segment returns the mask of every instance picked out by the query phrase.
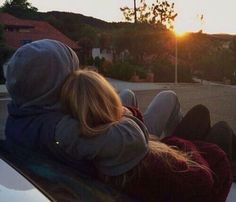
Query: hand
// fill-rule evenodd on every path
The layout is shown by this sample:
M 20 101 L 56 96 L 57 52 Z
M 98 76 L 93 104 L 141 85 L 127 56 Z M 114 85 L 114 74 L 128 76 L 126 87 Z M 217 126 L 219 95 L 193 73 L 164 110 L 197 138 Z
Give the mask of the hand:
M 133 116 L 133 113 L 127 108 L 123 106 L 123 115 L 128 115 Z
M 160 141 L 160 138 L 155 135 L 151 134 L 149 134 L 149 140 L 154 141 Z

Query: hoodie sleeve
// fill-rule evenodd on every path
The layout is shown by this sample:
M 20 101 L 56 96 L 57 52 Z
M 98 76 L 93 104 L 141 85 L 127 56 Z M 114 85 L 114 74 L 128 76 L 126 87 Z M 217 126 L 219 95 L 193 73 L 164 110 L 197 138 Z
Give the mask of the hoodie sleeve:
M 55 137 L 60 146 L 65 152 L 76 160 L 92 160 L 99 171 L 105 175 L 114 176 L 122 174 L 126 172 L 134 167 L 143 159 L 146 154 L 148 150 L 147 130 L 143 124 L 136 119 L 131 117 L 124 117 L 118 122 L 114 124 L 105 132 L 94 137 L 85 137 L 80 134 L 78 121 L 74 119 L 69 116 L 65 116 L 58 124 L 55 132 Z

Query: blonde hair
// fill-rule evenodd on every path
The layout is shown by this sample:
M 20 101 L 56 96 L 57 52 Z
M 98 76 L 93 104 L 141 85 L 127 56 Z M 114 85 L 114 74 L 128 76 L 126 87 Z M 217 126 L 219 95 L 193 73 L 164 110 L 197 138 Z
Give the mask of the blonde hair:
M 149 146 L 151 155 L 157 155 L 161 158 L 162 158 L 165 163 L 172 169 L 172 171 L 180 172 L 184 172 L 188 170 L 189 167 L 196 167 L 201 168 L 205 170 L 210 173 L 211 171 L 207 166 L 201 165 L 192 159 L 192 156 L 194 156 L 194 152 L 198 152 L 199 151 L 184 152 L 178 149 L 178 147 L 174 146 L 170 146 L 158 141 L 149 140 Z M 176 167 L 175 169 L 174 165 L 176 161 L 181 161 L 185 163 L 186 165 L 186 170 L 176 170 Z M 150 162 L 143 162 L 148 164 Z
M 104 77 L 94 71 L 84 70 L 79 70 L 70 74 L 65 83 L 62 89 L 61 98 L 66 110 L 75 118 L 79 120 L 82 134 L 88 136 L 93 136 L 102 132 L 121 119 L 123 111 L 121 100 L 116 92 Z M 192 160 L 191 153 L 182 152 L 173 146 L 169 146 L 161 142 L 154 136 L 150 134 L 149 145 L 149 151 L 144 159 L 139 164 L 139 165 L 127 172 L 119 176 L 114 177 L 101 175 L 100 177 L 105 181 L 114 185 L 121 186 L 125 186 L 126 183 L 136 179 L 145 170 L 151 169 L 150 165 L 153 163 L 153 158 L 159 157 L 173 172 L 183 172 L 187 171 L 189 167 L 198 167 L 203 169 L 207 172 L 211 172 L 209 168 Z M 176 161 L 183 161 L 186 165 L 186 170 L 180 170 L 175 167 Z
M 104 77 L 97 73 L 93 71 L 85 70 L 79 70 L 70 74 L 66 80 L 64 85 L 62 89 L 61 98 L 65 108 L 67 112 L 71 114 L 75 118 L 79 120 L 80 125 L 82 134 L 88 136 L 92 136 L 100 133 L 109 128 L 110 125 L 120 120 L 122 115 L 122 104 L 120 99 L 118 95 L 114 89 Z

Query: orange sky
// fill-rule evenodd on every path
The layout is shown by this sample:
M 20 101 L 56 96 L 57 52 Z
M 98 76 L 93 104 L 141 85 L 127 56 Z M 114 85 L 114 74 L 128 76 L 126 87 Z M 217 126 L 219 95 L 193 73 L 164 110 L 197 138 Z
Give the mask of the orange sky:
M 178 16 L 176 19 L 176 24 L 175 26 L 178 31 L 197 31 L 201 29 L 205 32 L 210 33 L 227 33 L 236 34 L 236 0 L 172 0 L 175 4 L 176 11 L 178 12 Z M 84 15 L 91 16 L 110 22 L 115 21 L 124 21 L 122 14 L 119 8 L 126 5 L 133 6 L 133 0 L 27 0 L 31 3 L 41 11 L 50 11 L 54 10 L 61 11 L 65 11 L 84 14 Z M 202 24 L 197 17 L 202 14 L 204 15 L 204 20 Z M 147 3 L 155 2 L 155 0 L 146 0 Z M 6 0 L 0 0 L 1 5 Z M 138 5 L 139 0 L 137 0 Z

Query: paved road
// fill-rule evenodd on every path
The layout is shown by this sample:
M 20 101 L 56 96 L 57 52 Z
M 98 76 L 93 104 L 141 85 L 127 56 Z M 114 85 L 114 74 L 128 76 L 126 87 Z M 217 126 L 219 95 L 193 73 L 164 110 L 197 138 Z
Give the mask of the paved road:
M 131 84 L 135 86 L 134 90 L 135 90 L 140 106 L 141 111 L 145 111 L 147 106 L 156 94 L 162 90 L 174 90 L 177 94 L 180 100 L 181 106 L 184 113 L 185 113 L 193 106 L 197 104 L 203 104 L 209 108 L 211 114 L 212 124 L 218 121 L 226 120 L 236 133 L 236 89 L 235 87 L 219 85 L 211 85 L 189 84 L 175 86 L 173 85 L 162 85 L 156 86 L 157 90 L 136 90 L 138 89 L 143 89 L 139 87 L 143 84 L 135 84 L 137 85 Z M 0 97 L 0 134 L 3 134 L 4 129 L 5 121 L 7 114 L 6 106 L 9 101 L 4 97 Z M 119 89 L 126 87 L 126 85 L 120 85 Z M 148 88 L 148 85 L 145 86 Z M 127 86 L 132 87 L 133 86 Z
M 209 108 L 211 116 L 212 124 L 216 123 L 218 121 L 223 121 L 221 120 L 227 121 L 236 133 L 236 88 L 228 86 L 214 85 L 184 85 L 182 86 L 166 88 L 166 90 L 169 89 L 174 90 L 177 94 L 179 98 L 183 112 L 185 113 L 192 107 L 197 104 L 203 104 Z M 152 99 L 160 90 L 142 91 L 136 91 L 136 94 L 140 103 L 140 108 L 143 112 Z

